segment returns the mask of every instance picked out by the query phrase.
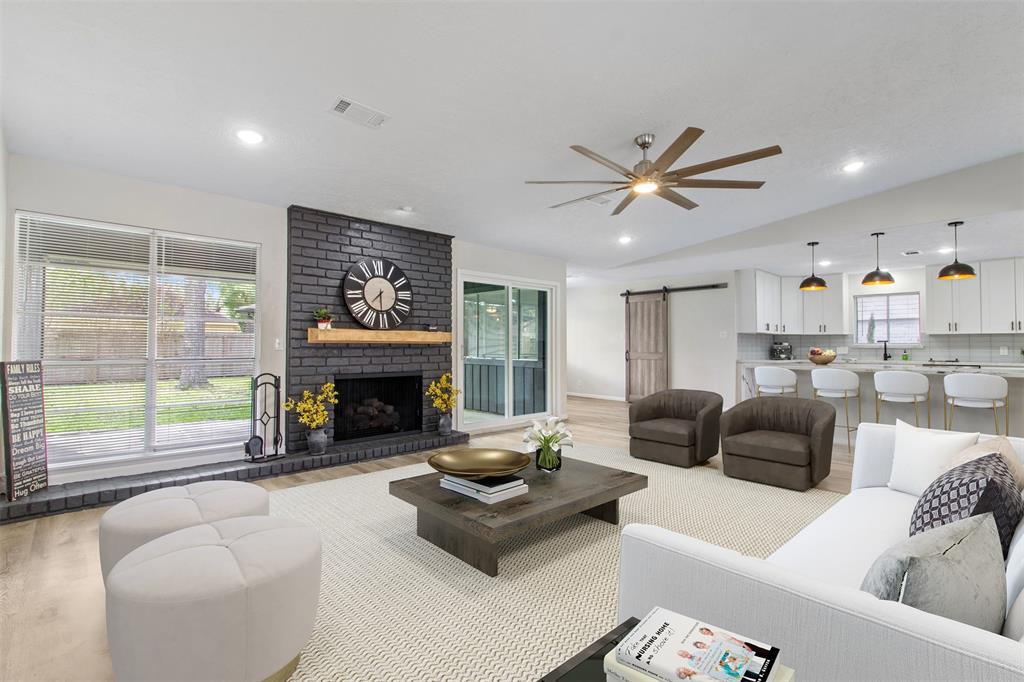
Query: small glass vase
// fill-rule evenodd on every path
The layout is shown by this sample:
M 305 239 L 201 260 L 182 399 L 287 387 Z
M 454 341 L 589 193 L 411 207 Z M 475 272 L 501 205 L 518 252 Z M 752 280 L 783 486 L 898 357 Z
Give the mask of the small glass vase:
M 537 449 L 535 455 L 535 464 L 537 469 L 549 473 L 561 470 L 562 460 L 560 453 L 549 449 Z
M 325 453 L 328 440 L 326 432 L 324 428 L 314 429 L 309 431 L 307 439 L 308 443 L 309 453 L 313 455 L 320 455 Z

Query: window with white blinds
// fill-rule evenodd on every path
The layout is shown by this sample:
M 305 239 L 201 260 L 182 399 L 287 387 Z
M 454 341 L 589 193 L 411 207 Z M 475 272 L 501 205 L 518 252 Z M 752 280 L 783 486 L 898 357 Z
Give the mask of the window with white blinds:
M 14 319 L 14 358 L 43 360 L 48 454 L 52 463 L 77 462 L 193 446 L 242 441 L 247 437 L 250 408 L 250 378 L 256 370 L 258 247 L 254 245 L 17 211 Z
M 870 344 L 885 341 L 891 344 L 919 344 L 921 340 L 920 297 L 919 292 L 855 296 L 856 324 L 856 344 Z

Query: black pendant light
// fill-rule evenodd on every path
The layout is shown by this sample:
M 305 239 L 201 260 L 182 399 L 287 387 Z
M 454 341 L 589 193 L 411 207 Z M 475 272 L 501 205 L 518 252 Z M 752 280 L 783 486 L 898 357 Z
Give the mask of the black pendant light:
M 888 271 L 880 270 L 879 259 L 879 237 L 885 234 L 882 232 L 877 232 L 870 235 L 876 238 L 876 268 L 864 276 L 862 280 L 862 285 L 888 285 L 896 283 L 893 277 Z
M 804 279 L 800 284 L 799 289 L 802 291 L 816 291 L 828 288 L 827 284 L 823 278 L 814 275 L 814 248 L 820 243 L 816 241 L 806 243 L 812 250 L 812 270 L 811 275 Z
M 953 280 L 973 278 L 977 276 L 976 271 L 970 265 L 958 262 L 958 255 L 957 229 L 964 221 L 954 221 L 947 224 L 954 229 L 954 262 L 944 267 L 939 271 L 937 279 L 942 280 Z

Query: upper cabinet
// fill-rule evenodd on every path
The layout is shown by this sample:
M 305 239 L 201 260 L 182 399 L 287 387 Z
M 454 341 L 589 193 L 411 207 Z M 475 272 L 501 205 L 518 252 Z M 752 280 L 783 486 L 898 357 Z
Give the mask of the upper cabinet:
M 980 284 L 981 333 L 1008 333 L 1024 331 L 1024 258 L 1013 258 L 982 262 L 979 274 Z
M 745 270 L 738 273 L 737 313 L 738 317 L 738 331 L 742 333 L 783 334 L 846 334 L 847 328 L 845 309 L 845 278 L 841 275 L 822 275 L 830 287 L 823 291 L 803 292 L 798 289 L 803 277 L 783 277 L 757 270 Z
M 753 333 L 772 334 L 781 333 L 781 305 L 780 276 L 757 270 L 739 270 L 737 303 L 738 331 L 742 333 Z
M 981 283 L 984 273 L 975 278 L 958 280 L 938 280 L 937 275 L 942 266 L 927 266 L 926 271 L 926 315 L 925 326 L 928 334 L 975 334 L 982 333 L 982 304 Z M 978 263 L 970 263 L 976 272 L 982 271 L 982 265 Z
M 827 290 L 800 292 L 803 296 L 803 334 L 848 334 L 848 328 L 846 310 L 846 278 L 841 274 L 821 275 L 828 285 Z
M 803 292 L 799 290 L 799 285 L 803 278 L 799 277 L 781 277 L 780 282 L 780 313 L 781 333 L 792 334 L 804 334 L 803 313 Z

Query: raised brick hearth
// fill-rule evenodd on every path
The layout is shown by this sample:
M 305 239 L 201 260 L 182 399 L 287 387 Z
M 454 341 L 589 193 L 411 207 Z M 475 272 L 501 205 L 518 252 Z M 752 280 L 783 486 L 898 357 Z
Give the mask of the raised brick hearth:
M 289 210 L 288 299 L 287 394 L 294 397 L 306 389 L 316 391 L 321 384 L 342 375 L 401 373 L 420 373 L 423 387 L 451 368 L 451 344 L 423 345 L 385 344 L 309 344 L 306 331 L 312 324 L 311 311 L 323 305 L 334 314 L 333 327 L 361 327 L 350 315 L 342 299 L 341 283 L 349 268 L 364 257 L 381 257 L 396 263 L 406 274 L 413 286 L 413 309 L 401 329 L 451 331 L 452 309 L 451 301 L 452 265 L 451 237 L 447 235 L 370 221 L 292 205 Z M 306 431 L 290 413 L 286 419 L 285 438 L 287 453 L 301 452 L 306 449 Z M 436 435 L 439 412 L 421 395 L 424 447 Z M 333 420 L 329 434 L 333 437 Z

